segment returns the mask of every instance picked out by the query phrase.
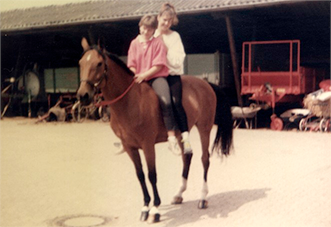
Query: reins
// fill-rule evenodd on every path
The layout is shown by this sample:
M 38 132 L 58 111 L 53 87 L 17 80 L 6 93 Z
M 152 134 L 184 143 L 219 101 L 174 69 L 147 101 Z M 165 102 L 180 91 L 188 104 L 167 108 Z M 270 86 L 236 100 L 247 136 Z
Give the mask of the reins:
M 81 80 L 80 83 L 85 82 L 87 83 L 95 89 L 99 88 L 98 87 L 105 78 L 107 81 L 107 77 L 108 67 L 105 54 L 96 46 L 92 46 L 88 49 L 86 50 L 82 53 L 82 57 L 87 51 L 91 50 L 95 50 L 97 51 L 99 55 L 101 55 L 104 61 L 105 67 L 104 71 L 101 77 L 98 82 L 94 83 L 86 79 L 87 80 Z M 115 103 L 124 97 L 130 90 L 133 86 L 135 82 L 134 78 L 131 83 L 125 91 L 119 96 L 112 100 L 102 101 L 98 103 L 94 103 L 96 107 L 114 104 Z
M 95 104 L 96 107 L 108 105 L 114 104 L 115 103 L 124 97 L 129 91 L 132 87 L 134 85 L 135 81 L 133 80 L 129 86 L 121 95 L 114 99 L 113 100 L 103 101 L 100 102 Z

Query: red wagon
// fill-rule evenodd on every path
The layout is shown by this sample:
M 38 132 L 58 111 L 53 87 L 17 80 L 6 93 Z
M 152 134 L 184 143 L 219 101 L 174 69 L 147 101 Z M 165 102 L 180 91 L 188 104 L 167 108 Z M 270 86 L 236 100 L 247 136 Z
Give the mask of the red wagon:
M 316 86 L 316 78 L 320 72 L 317 69 L 300 66 L 300 40 L 284 40 L 280 41 L 259 41 L 243 42 L 242 61 L 241 88 L 241 95 L 250 95 L 250 99 L 255 101 L 260 104 L 266 104 L 273 108 L 273 114 L 277 103 L 286 103 L 302 101 L 303 95 L 312 92 Z M 283 121 L 274 114 L 271 117 L 271 123 L 270 127 L 275 130 L 282 130 L 283 126 Z

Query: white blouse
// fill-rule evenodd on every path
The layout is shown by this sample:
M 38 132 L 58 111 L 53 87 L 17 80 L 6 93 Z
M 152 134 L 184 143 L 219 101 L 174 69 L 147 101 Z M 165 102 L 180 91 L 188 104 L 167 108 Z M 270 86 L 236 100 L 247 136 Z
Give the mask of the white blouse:
M 168 34 L 163 34 L 162 37 L 165 44 L 168 50 L 167 55 L 167 65 L 169 69 L 169 74 L 172 75 L 180 75 L 184 74 L 184 62 L 186 54 L 184 48 L 180 35 L 175 31 L 172 31 Z M 156 29 L 154 37 L 155 35 L 155 37 L 159 36 L 159 33 Z

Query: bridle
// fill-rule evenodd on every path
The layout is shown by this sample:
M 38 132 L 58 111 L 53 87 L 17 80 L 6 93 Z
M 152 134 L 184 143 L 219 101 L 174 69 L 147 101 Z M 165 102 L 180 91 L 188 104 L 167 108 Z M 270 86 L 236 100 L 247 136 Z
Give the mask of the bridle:
M 104 71 L 102 75 L 98 81 L 94 83 L 91 81 L 87 79 L 85 80 L 80 80 L 80 83 L 84 82 L 88 84 L 93 88 L 96 90 L 105 78 L 106 81 L 107 79 L 108 65 L 106 60 L 106 56 L 104 52 L 100 50 L 100 49 L 98 46 L 94 45 L 92 46 L 90 46 L 90 48 L 84 51 L 81 56 L 82 58 L 85 54 L 85 53 L 91 50 L 95 50 L 99 53 L 98 54 L 102 56 L 104 63 L 105 67 Z M 102 101 L 98 103 L 97 103 L 94 105 L 98 107 L 101 106 L 110 105 L 118 101 L 124 97 L 129 91 L 133 86 L 135 82 L 134 78 L 131 83 L 125 91 L 119 96 L 112 100 Z
M 83 80 L 80 80 L 80 83 L 82 83 L 84 82 L 90 85 L 92 88 L 97 89 L 104 79 L 107 79 L 106 74 L 107 76 L 108 68 L 108 67 L 105 54 L 97 47 L 99 46 L 94 45 L 92 46 L 90 46 L 90 48 L 86 50 L 82 53 L 81 57 L 83 57 L 86 53 L 87 52 L 91 50 L 96 50 L 101 57 L 103 58 L 104 66 L 104 71 L 100 78 L 97 82 L 93 83 L 93 82 L 87 79 Z

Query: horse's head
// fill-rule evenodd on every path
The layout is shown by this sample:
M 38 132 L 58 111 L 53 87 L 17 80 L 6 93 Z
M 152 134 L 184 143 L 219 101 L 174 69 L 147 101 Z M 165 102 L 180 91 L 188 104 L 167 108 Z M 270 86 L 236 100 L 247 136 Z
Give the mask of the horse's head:
M 89 105 L 93 101 L 93 97 L 96 89 L 105 86 L 106 82 L 107 64 L 105 55 L 103 51 L 100 47 L 96 46 L 90 46 L 84 37 L 81 42 L 84 51 L 81 58 L 79 62 L 80 68 L 80 86 L 77 92 L 77 98 L 81 103 L 83 105 Z

